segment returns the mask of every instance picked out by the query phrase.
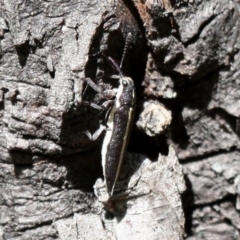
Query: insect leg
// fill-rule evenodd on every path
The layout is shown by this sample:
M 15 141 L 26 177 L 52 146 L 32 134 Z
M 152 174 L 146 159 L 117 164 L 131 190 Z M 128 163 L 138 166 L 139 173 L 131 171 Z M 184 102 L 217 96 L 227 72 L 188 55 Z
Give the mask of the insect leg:
M 102 125 L 99 126 L 101 127 L 97 130 L 96 130 L 94 134 L 92 134 L 88 131 L 85 132 L 85 133 L 90 140 L 93 141 L 97 140 L 100 136 L 102 132 L 106 130 L 107 128 L 106 126 Z
M 101 93 L 103 92 L 101 88 L 100 87 L 95 84 L 97 83 L 95 83 L 89 78 L 84 78 L 84 79 L 87 83 L 87 84 L 93 88 L 96 92 Z
M 99 105 L 91 102 L 85 101 L 80 102 L 83 104 L 83 105 L 92 107 L 100 111 L 103 111 L 110 108 L 113 104 L 114 102 L 114 100 L 108 100 L 104 102 L 103 101 L 102 105 Z

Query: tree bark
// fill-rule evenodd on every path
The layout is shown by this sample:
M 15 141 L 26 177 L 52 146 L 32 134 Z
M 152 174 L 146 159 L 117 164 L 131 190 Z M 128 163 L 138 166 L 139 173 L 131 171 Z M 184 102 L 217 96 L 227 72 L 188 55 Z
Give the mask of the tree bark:
M 1 40 L 0 95 L 0 239 L 187 239 L 240 239 L 240 193 L 239 118 L 240 114 L 239 95 L 239 1 L 217 0 L 208 1 L 166 0 L 123 0 L 13 1 L 1 0 L 0 31 Z M 129 196 L 116 201 L 111 214 L 93 192 L 97 178 L 103 178 L 100 152 L 103 135 L 96 141 L 90 141 L 85 132 L 95 132 L 105 117 L 105 112 L 91 107 L 89 103 L 102 104 L 101 94 L 97 93 L 86 84 L 86 78 L 92 79 L 101 89 L 110 89 L 118 87 L 118 82 L 110 77 L 117 74 L 107 61 L 105 56 L 110 56 L 119 64 L 125 53 L 122 69 L 123 73 L 134 80 L 137 94 L 136 112 L 129 144 L 127 155 L 118 182 L 125 180 L 127 187 L 119 188 Z M 129 48 L 124 52 L 125 41 L 129 41 Z M 132 37 L 126 40 L 130 32 Z M 187 186 L 186 192 L 183 177 Z

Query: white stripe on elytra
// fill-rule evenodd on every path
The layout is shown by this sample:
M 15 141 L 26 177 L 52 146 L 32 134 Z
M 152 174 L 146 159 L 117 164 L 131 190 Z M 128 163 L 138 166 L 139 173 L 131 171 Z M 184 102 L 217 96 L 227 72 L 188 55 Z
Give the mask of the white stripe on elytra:
M 118 107 L 119 109 L 120 105 L 119 99 L 123 91 L 123 87 L 120 80 L 120 85 L 118 89 L 115 91 L 117 91 L 116 98 L 115 102 L 109 114 L 108 120 L 107 123 L 108 130 L 107 128 L 106 133 L 103 142 L 101 154 L 102 156 L 102 165 L 103 169 L 104 181 L 106 180 L 105 168 L 106 164 L 106 158 L 108 146 L 111 140 L 111 139 L 113 132 L 114 124 L 113 119 L 114 121 L 114 115 Z
M 132 100 L 131 105 L 133 106 L 129 109 L 128 116 L 128 120 L 125 132 L 125 135 L 124 135 L 122 148 L 120 153 L 118 165 L 116 174 L 112 188 L 111 192 L 111 196 L 113 194 L 114 188 L 117 181 L 118 176 L 119 174 L 123 159 L 125 151 L 126 146 L 128 139 L 130 128 L 132 121 L 133 113 L 134 109 L 135 97 L 135 92 L 133 88 L 132 93 Z M 128 81 L 132 81 L 132 79 L 128 78 L 127 77 Z

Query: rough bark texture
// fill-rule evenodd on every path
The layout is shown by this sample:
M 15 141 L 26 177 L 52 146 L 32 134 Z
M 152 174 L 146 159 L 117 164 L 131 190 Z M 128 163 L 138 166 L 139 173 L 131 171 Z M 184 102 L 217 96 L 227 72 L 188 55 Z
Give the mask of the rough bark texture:
M 1 11 L 0 18 L 0 169 L 0 239 L 126 239 L 127 230 L 140 240 L 150 236 L 154 239 L 182 239 L 184 220 L 181 203 L 185 209 L 185 238 L 189 240 L 216 239 L 240 239 L 240 145 L 239 138 L 240 94 L 239 69 L 240 61 L 239 20 L 240 2 L 236 0 L 191 0 L 110 0 L 26 1 L 0 0 Z M 125 74 L 134 79 L 137 93 L 137 109 L 128 151 L 136 153 L 130 162 L 137 162 L 128 179 L 129 185 L 138 176 L 130 195 L 136 193 L 133 202 L 125 199 L 127 208 L 119 221 L 118 213 L 111 219 L 103 215 L 102 205 L 93 193 L 93 184 L 102 174 L 100 150 L 102 137 L 92 143 L 84 132 L 88 130 L 93 133 L 104 118 L 104 113 L 91 107 L 87 102 L 102 103 L 101 96 L 88 87 L 83 79 L 90 78 L 105 90 L 117 86 L 117 81 L 109 79 L 110 75 L 116 74 L 101 53 L 112 57 L 120 63 L 126 37 L 130 31 L 133 35 L 122 68 Z M 182 203 L 179 196 L 184 190 L 182 179 L 182 169 L 178 164 L 170 143 L 174 148 L 182 164 L 187 190 L 182 196 Z M 137 189 L 144 189 L 146 182 L 149 190 L 142 195 Z M 147 221 L 139 222 L 133 217 L 137 214 Z M 147 155 L 149 159 L 142 157 L 139 153 Z M 149 206 L 159 203 L 154 209 Z
M 174 144 L 179 158 L 183 164 L 186 181 L 189 189 L 183 197 L 183 202 L 185 206 L 186 226 L 187 239 L 240 239 L 239 216 L 239 178 L 239 128 L 238 119 L 240 114 L 239 101 L 239 61 L 240 57 L 239 50 L 239 1 L 176 1 L 174 8 L 168 8 L 169 15 L 156 13 L 161 11 L 161 6 L 154 1 L 147 1 L 143 4 L 139 1 L 135 1 L 146 27 L 146 33 L 149 45 L 152 51 L 149 55 L 148 66 L 144 80 L 145 92 L 148 96 L 165 98 L 167 106 L 172 110 L 173 120 L 170 130 L 169 140 Z M 170 98 L 176 98 L 172 101 L 166 100 Z M 166 27 L 167 23 L 173 27 Z

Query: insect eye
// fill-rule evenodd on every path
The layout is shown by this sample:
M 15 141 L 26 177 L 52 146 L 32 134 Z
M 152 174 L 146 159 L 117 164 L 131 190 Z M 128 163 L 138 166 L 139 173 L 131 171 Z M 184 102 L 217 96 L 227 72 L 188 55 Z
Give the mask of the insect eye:
M 129 85 L 128 82 L 129 81 L 123 80 L 122 83 L 124 87 L 127 87 Z

